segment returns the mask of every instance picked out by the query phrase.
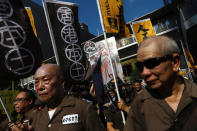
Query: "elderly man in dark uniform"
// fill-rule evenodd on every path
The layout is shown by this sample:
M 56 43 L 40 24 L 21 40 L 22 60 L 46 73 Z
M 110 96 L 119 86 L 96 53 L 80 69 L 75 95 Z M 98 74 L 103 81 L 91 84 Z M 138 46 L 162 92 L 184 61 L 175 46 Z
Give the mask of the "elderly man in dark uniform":
M 75 98 L 71 96 L 65 96 L 64 93 L 64 80 L 63 73 L 59 66 L 55 64 L 47 64 L 42 66 L 36 71 L 36 72 L 34 76 L 35 78 L 35 88 L 37 95 L 38 99 L 42 102 L 46 104 L 46 106 L 36 115 L 32 125 L 34 130 L 35 131 L 106 131 L 96 112 L 93 106 L 89 104 L 82 100 Z
M 126 123 L 124 131 L 192 131 L 197 130 L 197 126 L 196 122 L 197 118 L 197 85 L 190 81 L 178 75 L 180 64 L 180 56 L 179 49 L 175 41 L 165 36 L 158 36 L 145 39 L 139 46 L 137 53 L 137 61 L 136 65 L 145 81 L 147 86 L 136 98 L 132 104 Z

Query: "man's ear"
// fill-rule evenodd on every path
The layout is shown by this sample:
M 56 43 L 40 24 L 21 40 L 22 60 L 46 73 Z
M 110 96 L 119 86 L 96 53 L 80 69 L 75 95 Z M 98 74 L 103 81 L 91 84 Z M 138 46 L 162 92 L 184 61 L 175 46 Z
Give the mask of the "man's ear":
M 180 55 L 176 53 L 174 54 L 173 55 L 173 60 L 172 58 L 173 67 L 173 71 L 178 72 L 180 67 Z
M 29 104 L 33 104 L 33 100 L 31 99 L 27 100 L 29 101 Z
M 64 79 L 61 83 L 61 86 L 64 87 L 65 81 Z

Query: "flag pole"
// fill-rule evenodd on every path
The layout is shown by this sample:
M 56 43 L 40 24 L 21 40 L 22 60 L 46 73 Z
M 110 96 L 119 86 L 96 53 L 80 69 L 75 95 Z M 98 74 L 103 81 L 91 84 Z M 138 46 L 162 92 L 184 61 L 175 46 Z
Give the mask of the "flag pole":
M 1 95 L 0 98 L 0 102 L 7 116 L 9 122 L 11 122 L 11 120 L 6 108 L 1 98 Z
M 45 1 L 43 0 L 42 0 L 44 12 L 45 12 L 46 19 L 49 31 L 51 40 L 52 42 L 52 44 L 55 56 L 56 61 L 58 65 L 60 65 L 59 56 L 58 55 L 57 48 L 55 42 L 54 36 L 50 22 L 49 17 L 48 10 L 46 9 L 47 7 L 46 6 L 46 0 Z
M 109 55 L 110 64 L 112 69 L 113 76 L 116 89 L 116 93 L 117 93 L 118 100 L 120 100 L 119 88 L 118 90 L 118 88 L 116 79 L 113 66 L 111 58 L 111 55 L 109 51 L 109 48 L 107 40 L 106 31 L 104 24 L 103 19 L 101 8 L 99 0 L 96 0 L 97 2 L 98 9 L 100 18 L 100 20 L 103 32 L 105 41 L 105 43 L 107 46 L 107 51 Z M 123 111 L 121 111 L 122 118 L 123 120 L 123 124 L 125 124 L 125 119 Z
M 193 80 L 190 68 L 188 62 L 188 60 L 186 56 L 186 52 L 185 52 L 183 44 L 181 40 L 180 39 L 181 46 L 184 54 L 184 58 L 185 58 L 188 69 L 189 74 L 188 72 L 189 79 L 193 81 Z

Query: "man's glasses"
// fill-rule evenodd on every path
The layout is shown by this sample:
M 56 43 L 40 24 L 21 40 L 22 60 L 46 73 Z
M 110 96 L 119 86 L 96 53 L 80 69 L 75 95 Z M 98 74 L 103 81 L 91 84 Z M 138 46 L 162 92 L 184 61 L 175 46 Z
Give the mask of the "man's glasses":
M 28 100 L 27 98 L 18 98 L 13 101 L 14 102 L 20 102 Z
M 142 72 L 144 67 L 144 66 L 149 69 L 153 69 L 155 67 L 159 65 L 163 62 L 168 61 L 166 60 L 170 60 L 174 57 L 171 55 L 164 55 L 166 56 L 153 58 L 148 59 L 143 62 L 136 62 L 136 66 L 140 72 Z

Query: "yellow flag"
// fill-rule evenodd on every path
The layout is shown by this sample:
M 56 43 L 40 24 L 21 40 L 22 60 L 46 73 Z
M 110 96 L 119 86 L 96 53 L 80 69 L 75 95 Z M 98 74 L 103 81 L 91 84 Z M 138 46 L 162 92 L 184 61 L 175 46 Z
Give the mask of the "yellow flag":
M 122 0 L 100 0 L 100 3 L 103 16 L 103 19 L 105 27 L 107 33 L 118 33 L 122 36 L 128 37 L 129 35 L 130 37 L 130 33 L 128 27 L 126 26 L 123 14 L 123 7 Z
M 148 37 L 155 36 L 156 34 L 154 30 L 150 19 L 147 19 L 143 20 L 132 22 L 132 25 L 133 31 L 136 37 L 138 43 L 140 44 L 144 39 Z
M 37 38 L 37 34 L 35 26 L 34 20 L 31 9 L 30 7 L 27 7 L 25 8 L 30 20 L 34 33 L 36 36 Z

